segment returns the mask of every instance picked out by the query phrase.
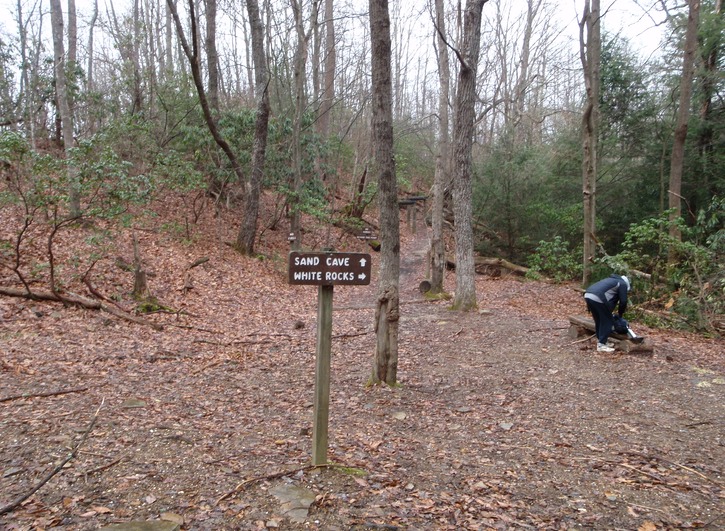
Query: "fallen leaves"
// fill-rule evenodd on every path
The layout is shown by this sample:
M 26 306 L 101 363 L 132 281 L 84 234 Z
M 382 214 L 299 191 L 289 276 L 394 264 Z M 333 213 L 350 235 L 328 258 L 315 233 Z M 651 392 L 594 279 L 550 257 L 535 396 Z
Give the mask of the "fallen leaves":
M 286 285 L 282 245 L 264 247 L 265 261 L 239 257 L 210 232 L 196 250 L 149 232 L 157 274 L 150 282 L 164 303 L 185 311 L 151 317 L 166 327 L 163 333 L 76 309 L 42 308 L 42 316 L 1 299 L 5 313 L 16 320 L 3 323 L 1 384 L 4 396 L 88 387 L 88 392 L 7 401 L 0 409 L 0 497 L 20 492 L 53 466 L 84 429 L 84 412 L 104 395 L 109 405 L 76 462 L 12 515 L 22 529 L 53 527 L 89 531 L 104 523 L 141 517 L 166 520 L 195 529 L 290 527 L 269 493 L 279 483 L 301 484 L 315 494 L 307 529 L 350 529 L 355 523 L 442 530 L 579 527 L 632 529 L 651 524 L 657 529 L 694 527 L 723 502 L 723 490 L 717 483 L 724 450 L 716 444 L 722 385 L 715 345 L 669 337 L 662 351 L 678 361 L 609 359 L 576 350 L 559 339 L 559 321 L 582 311 L 580 295 L 565 286 L 505 279 L 477 279 L 482 312 L 449 312 L 444 301 L 402 305 L 398 389 L 364 387 L 374 348 L 372 328 L 374 287 L 335 290 L 329 461 L 365 474 L 351 474 L 341 469 L 309 470 L 316 307 L 316 290 Z M 194 269 L 194 290 L 177 291 L 185 267 L 200 255 L 211 259 Z M 422 269 L 412 266 L 400 289 L 404 297 L 415 298 Z M 103 284 L 98 267 L 97 289 L 123 294 L 123 282 Z M 426 246 L 424 238 L 405 240 L 401 257 L 412 257 L 415 245 Z M 699 380 L 713 384 L 706 389 L 694 387 Z

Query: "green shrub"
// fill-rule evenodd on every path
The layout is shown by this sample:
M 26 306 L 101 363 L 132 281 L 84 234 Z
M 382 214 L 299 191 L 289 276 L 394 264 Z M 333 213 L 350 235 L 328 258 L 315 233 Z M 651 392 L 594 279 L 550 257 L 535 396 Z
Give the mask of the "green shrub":
M 581 276 L 582 271 L 581 256 L 581 251 L 577 249 L 570 250 L 568 242 L 559 236 L 556 236 L 552 241 L 540 241 L 534 253 L 530 258 L 529 263 L 530 270 L 527 276 L 531 278 L 536 278 L 541 275 L 552 278 L 558 282 L 574 279 Z
M 631 226 L 626 234 L 622 252 L 608 259 L 611 264 L 625 264 L 630 268 L 649 274 L 644 295 L 646 300 L 673 300 L 671 309 L 692 327 L 701 330 L 710 328 L 710 318 L 725 311 L 725 201 L 715 196 L 709 206 L 699 213 L 694 226 L 687 226 L 682 219 L 669 221 L 669 211 L 658 217 L 647 219 Z M 670 236 L 670 228 L 674 225 L 681 231 L 681 240 Z

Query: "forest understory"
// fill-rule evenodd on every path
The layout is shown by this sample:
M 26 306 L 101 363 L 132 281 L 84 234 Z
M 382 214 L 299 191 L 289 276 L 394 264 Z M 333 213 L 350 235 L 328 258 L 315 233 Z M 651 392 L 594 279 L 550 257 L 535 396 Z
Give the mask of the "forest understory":
M 156 226 L 137 232 L 151 292 L 163 307 L 143 317 L 164 329 L 124 321 L 104 312 L 18 298 L 0 297 L 0 509 L 32 490 L 74 451 L 74 456 L 30 497 L 0 517 L 0 528 L 7 530 L 94 530 L 113 523 L 164 519 L 194 530 L 504 529 L 724 529 L 725 363 L 722 340 L 631 325 L 655 346 L 654 356 L 596 353 L 593 341 L 568 338 L 568 316 L 586 313 L 580 293 L 571 285 L 532 281 L 508 275 L 477 277 L 478 311 L 463 313 L 449 311 L 450 302 L 426 300 L 420 292 L 428 234 L 402 231 L 399 387 L 367 387 L 375 346 L 373 324 L 378 262 L 374 252 L 372 285 L 335 287 L 334 300 L 328 467 L 310 468 L 316 335 L 317 288 L 287 285 L 287 232 L 266 230 L 261 236 L 258 259 L 239 256 L 231 247 L 233 220 L 203 217 L 193 245 Z M 94 267 L 94 288 L 124 303 L 133 285 L 132 275 L 115 266 L 114 258 L 134 259 L 130 234 L 123 235 L 114 255 Z M 281 487 L 301 487 L 311 496 L 306 512 L 292 512 L 275 495 Z M 364 243 L 337 233 L 334 245 L 338 251 L 369 252 Z M 322 227 L 305 234 L 311 247 L 330 239 Z M 454 273 L 446 275 L 446 289 L 455 290 Z

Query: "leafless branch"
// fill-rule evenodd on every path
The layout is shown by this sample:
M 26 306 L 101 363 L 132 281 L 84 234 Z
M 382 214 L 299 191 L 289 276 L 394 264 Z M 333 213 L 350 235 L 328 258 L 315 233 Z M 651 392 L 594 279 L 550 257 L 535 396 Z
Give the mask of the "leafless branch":
M 46 397 L 57 396 L 65 394 L 81 392 L 88 390 L 88 387 L 83 387 L 79 388 L 40 393 L 26 393 L 18 395 L 13 395 L 2 398 L 0 398 L 0 403 L 6 402 L 19 399 L 41 397 Z
M 104 404 L 103 399 L 92 418 L 81 439 L 68 456 L 60 463 L 55 467 L 28 492 L 20 496 L 12 502 L 0 508 L 0 515 L 8 513 L 16 508 L 33 495 L 65 467 L 66 464 L 75 458 L 80 448 L 85 442 L 89 434 L 92 430 L 95 424 L 101 409 Z

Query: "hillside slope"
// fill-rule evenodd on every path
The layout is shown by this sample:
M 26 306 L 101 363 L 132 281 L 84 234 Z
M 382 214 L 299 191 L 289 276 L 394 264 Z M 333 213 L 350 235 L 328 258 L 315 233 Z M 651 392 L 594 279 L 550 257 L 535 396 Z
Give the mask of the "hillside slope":
M 183 519 L 183 529 L 506 529 L 516 527 L 543 529 L 601 529 L 714 528 L 723 526 L 725 365 L 721 341 L 654 331 L 632 324 L 656 344 L 654 358 L 596 354 L 591 342 L 573 342 L 566 333 L 568 315 L 585 313 L 580 294 L 571 287 L 516 279 L 478 277 L 479 312 L 452 313 L 445 302 L 424 301 L 417 288 L 424 275 L 425 233 L 404 233 L 401 260 L 400 388 L 365 387 L 374 351 L 373 321 L 377 259 L 374 254 L 372 285 L 335 288 L 329 459 L 345 468 L 310 469 L 317 291 L 314 286 L 289 286 L 286 277 L 287 236 L 283 229 L 263 231 L 256 258 L 239 257 L 225 242 L 234 240 L 234 218 L 205 216 L 190 245 L 157 225 L 137 232 L 152 292 L 168 310 L 146 316 L 164 330 L 127 322 L 101 312 L 20 299 L 0 298 L 0 508 L 28 492 L 88 434 L 74 459 L 22 505 L 0 517 L 2 529 L 96 529 L 105 524 L 144 519 Z M 111 257 L 93 270 L 96 289 L 128 305 L 132 276 L 116 268 Z M 298 523 L 274 494 L 280 485 L 303 487 L 315 497 L 307 515 Z M 365 244 L 334 230 L 319 226 L 304 236 L 312 247 L 333 246 L 339 251 L 366 251 Z M 115 254 L 133 260 L 129 233 L 118 244 Z M 456 287 L 451 273 L 445 279 L 449 291 Z M 204 258 L 206 262 L 189 270 L 188 265 Z

